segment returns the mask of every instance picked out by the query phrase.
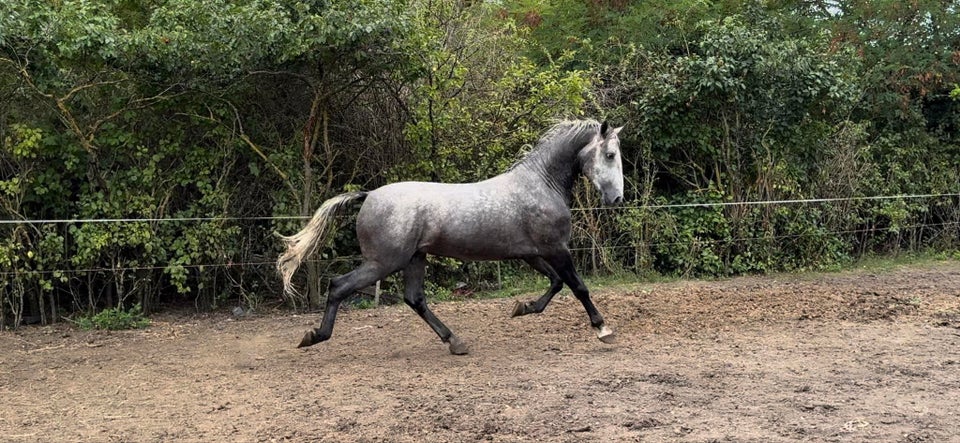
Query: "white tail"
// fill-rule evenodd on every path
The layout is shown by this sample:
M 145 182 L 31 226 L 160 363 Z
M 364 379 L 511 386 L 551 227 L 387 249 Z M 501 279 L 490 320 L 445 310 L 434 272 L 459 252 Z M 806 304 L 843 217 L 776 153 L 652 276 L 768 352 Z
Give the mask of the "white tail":
M 277 270 L 283 278 L 284 293 L 289 294 L 296 293 L 292 283 L 292 276 L 301 264 L 304 258 L 315 253 L 321 243 L 325 241 L 332 230 L 331 218 L 346 204 L 352 201 L 360 199 L 366 196 L 367 192 L 356 192 L 342 194 L 326 200 L 317 210 L 307 225 L 299 232 L 291 236 L 281 237 L 288 249 L 277 260 Z

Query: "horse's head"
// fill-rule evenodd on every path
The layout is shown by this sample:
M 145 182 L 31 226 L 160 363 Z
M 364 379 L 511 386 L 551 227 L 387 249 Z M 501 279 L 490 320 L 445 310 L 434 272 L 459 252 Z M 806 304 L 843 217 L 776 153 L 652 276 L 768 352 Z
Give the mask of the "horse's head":
M 606 122 L 602 122 L 598 133 L 578 154 L 583 174 L 588 178 L 601 193 L 604 205 L 614 205 L 623 201 L 624 184 L 620 146 L 618 135 L 623 127 L 610 128 Z

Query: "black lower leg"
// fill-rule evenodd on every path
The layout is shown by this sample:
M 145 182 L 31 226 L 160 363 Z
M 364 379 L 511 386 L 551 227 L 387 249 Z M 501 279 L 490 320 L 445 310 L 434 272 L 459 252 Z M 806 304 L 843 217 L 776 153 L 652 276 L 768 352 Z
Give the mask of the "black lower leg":
M 560 277 L 571 289 L 577 298 L 582 304 L 590 320 L 591 325 L 597 332 L 598 338 L 605 343 L 612 343 L 614 338 L 614 333 L 606 326 L 603 318 L 594 305 L 590 298 L 588 289 L 575 270 L 572 259 L 568 251 L 563 251 L 563 253 L 552 256 L 549 261 Z
M 406 304 L 412 308 L 421 318 L 427 322 L 444 343 L 448 343 L 452 334 L 452 333 L 433 313 L 426 305 L 425 298 L 421 297 L 412 301 L 405 298 Z
M 427 305 L 423 289 L 425 275 L 426 259 L 426 254 L 418 252 L 404 270 L 404 282 L 405 286 L 404 301 L 409 306 L 431 327 L 443 342 L 449 344 L 450 352 L 454 354 L 464 354 L 468 352 L 466 345 L 457 338 L 434 314 Z
M 594 305 L 589 295 L 589 292 L 585 286 L 581 286 L 580 288 L 573 290 L 574 294 L 583 306 L 590 320 L 592 326 L 596 328 L 602 327 L 605 321 Z
M 341 300 L 335 299 L 332 295 L 328 295 L 328 299 L 325 308 L 324 314 L 319 327 L 307 332 L 298 347 L 304 347 L 319 343 L 327 340 L 332 336 L 332 332 L 335 322 L 337 313 Z
M 545 276 L 550 280 L 550 285 L 544 294 L 535 301 L 525 302 L 516 302 L 512 316 L 517 316 L 543 312 L 552 299 L 563 288 L 563 282 L 553 268 L 541 257 L 535 257 L 524 260 L 533 268 Z
M 367 286 L 386 275 L 376 266 L 365 263 L 349 273 L 333 278 L 330 284 L 324 313 L 319 327 L 306 332 L 298 347 L 307 347 L 328 340 L 332 335 L 338 309 L 342 301 L 350 295 L 358 288 Z

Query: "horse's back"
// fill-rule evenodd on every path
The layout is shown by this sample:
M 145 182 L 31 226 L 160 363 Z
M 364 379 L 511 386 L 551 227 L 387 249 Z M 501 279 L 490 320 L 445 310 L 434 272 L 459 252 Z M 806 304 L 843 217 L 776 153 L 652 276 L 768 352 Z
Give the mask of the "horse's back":
M 476 260 L 512 258 L 535 255 L 539 252 L 538 242 L 531 236 L 529 222 L 530 208 L 538 205 L 529 189 L 518 189 L 506 178 L 501 177 L 481 182 L 468 184 L 452 184 L 421 182 L 399 182 L 376 189 L 369 194 L 358 216 L 357 230 L 365 256 L 382 253 L 408 255 L 419 250 L 430 254 Z

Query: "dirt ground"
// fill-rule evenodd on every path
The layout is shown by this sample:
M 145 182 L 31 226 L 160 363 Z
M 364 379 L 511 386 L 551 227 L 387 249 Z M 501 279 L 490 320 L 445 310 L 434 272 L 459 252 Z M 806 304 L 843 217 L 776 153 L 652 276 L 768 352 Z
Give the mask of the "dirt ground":
M 406 306 L 341 311 L 333 339 L 305 350 L 293 348 L 319 316 L 270 313 L 235 320 L 229 312 L 201 315 L 167 314 L 155 317 L 150 329 L 124 332 L 78 331 L 66 325 L 27 328 L 0 333 L 0 441 L 27 442 L 76 441 L 212 441 L 437 442 L 458 441 L 547 442 L 615 441 L 744 442 L 836 441 L 931 442 L 960 441 L 960 262 L 943 262 L 890 269 L 795 276 L 749 277 L 713 282 L 687 281 L 594 290 L 595 302 L 618 333 L 618 343 L 607 346 L 596 339 L 578 302 L 565 291 L 543 314 L 510 319 L 513 301 L 537 296 L 433 304 L 436 314 L 472 346 L 470 355 L 453 357 L 421 320 Z

